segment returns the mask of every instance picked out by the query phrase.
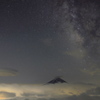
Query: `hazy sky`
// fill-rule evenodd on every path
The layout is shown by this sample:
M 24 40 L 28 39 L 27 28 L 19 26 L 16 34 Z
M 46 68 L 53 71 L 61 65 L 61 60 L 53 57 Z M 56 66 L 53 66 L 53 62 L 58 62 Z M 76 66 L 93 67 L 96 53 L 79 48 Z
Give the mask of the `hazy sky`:
M 100 100 L 100 1 L 98 0 L 40 0 L 0 0 L 0 100 L 6 99 L 15 100 L 73 100 Z M 42 85 L 57 76 L 60 76 L 70 84 L 64 84 L 46 85 Z

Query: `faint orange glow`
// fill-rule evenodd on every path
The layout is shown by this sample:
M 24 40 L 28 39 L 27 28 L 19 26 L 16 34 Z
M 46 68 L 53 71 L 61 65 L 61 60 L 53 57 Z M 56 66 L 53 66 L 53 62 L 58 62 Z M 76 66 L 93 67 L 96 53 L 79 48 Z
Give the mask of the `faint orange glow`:
M 3 98 L 3 100 L 8 98 L 3 97 L 0 97 L 0 100 L 2 100 Z

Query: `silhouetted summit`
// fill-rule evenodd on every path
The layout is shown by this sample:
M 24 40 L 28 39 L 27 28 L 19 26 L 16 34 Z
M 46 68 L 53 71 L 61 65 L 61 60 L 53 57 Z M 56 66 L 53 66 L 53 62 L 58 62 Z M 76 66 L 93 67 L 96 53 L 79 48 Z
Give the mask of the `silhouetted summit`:
M 59 77 L 57 77 L 52 80 L 48 82 L 47 83 L 47 84 L 51 84 L 62 83 L 67 83 L 67 82 Z

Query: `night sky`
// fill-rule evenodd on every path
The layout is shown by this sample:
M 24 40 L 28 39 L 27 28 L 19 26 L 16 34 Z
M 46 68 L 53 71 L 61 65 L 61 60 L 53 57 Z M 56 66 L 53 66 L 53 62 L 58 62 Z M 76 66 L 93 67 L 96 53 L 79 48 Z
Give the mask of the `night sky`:
M 0 0 L 0 100 L 100 100 L 100 1 L 98 0 Z M 53 84 L 49 85 L 43 85 L 47 82 L 51 80 L 57 76 L 61 76 L 64 80 L 68 82 L 68 84 L 64 83 Z

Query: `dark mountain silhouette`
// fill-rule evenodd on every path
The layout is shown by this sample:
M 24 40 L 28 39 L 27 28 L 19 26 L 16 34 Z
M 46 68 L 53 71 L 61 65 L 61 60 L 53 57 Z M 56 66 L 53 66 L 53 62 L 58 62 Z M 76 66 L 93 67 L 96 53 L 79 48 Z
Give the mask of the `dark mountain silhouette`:
M 59 77 L 57 77 L 52 80 L 46 83 L 46 84 L 50 84 L 63 83 L 69 83 Z

